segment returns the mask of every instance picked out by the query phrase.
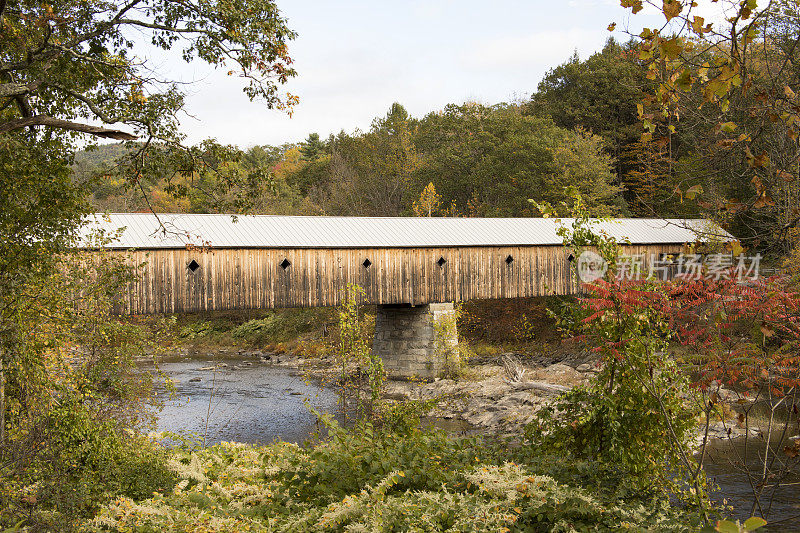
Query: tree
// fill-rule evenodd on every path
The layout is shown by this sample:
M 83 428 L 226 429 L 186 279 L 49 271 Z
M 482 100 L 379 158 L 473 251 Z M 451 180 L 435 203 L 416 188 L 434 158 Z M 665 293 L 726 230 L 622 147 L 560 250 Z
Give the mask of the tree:
M 315 133 L 311 133 L 303 143 L 301 143 L 300 152 L 302 155 L 304 160 L 309 161 L 313 161 L 325 155 L 326 151 L 326 146 L 320 139 L 319 134 Z
M 415 174 L 417 186 L 436 181 L 444 203 L 451 206 L 454 201 L 457 210 L 475 216 L 525 216 L 535 214 L 527 199 L 557 203 L 565 199 L 564 186 L 575 185 L 586 199 L 588 205 L 600 214 L 619 212 L 623 207 L 619 201 L 618 188 L 612 185 L 611 160 L 602 153 L 602 140 L 585 132 L 569 131 L 558 127 L 548 118 L 524 116 L 516 106 L 502 105 L 490 107 L 474 104 L 449 105 L 441 112 L 429 114 L 420 122 L 415 140 L 418 149 L 423 155 L 423 165 Z
M 357 132 L 352 136 L 342 133 L 333 141 L 331 164 L 332 171 L 339 177 L 330 184 L 337 190 L 331 191 L 335 212 L 363 215 L 390 216 L 400 215 L 410 202 L 408 197 L 412 190 L 412 180 L 422 161 L 414 143 L 416 123 L 401 104 L 395 102 L 384 117 L 375 118 L 368 133 Z
M 86 415 L 70 439 L 84 431 L 99 431 L 100 447 L 107 430 L 114 433 L 119 425 L 100 428 L 93 423 L 96 410 L 118 390 L 88 387 L 80 375 L 74 384 L 65 379 L 82 359 L 64 360 L 71 341 L 84 346 L 86 337 L 72 335 L 71 327 L 94 326 L 105 322 L 103 314 L 82 308 L 87 299 L 60 293 L 54 282 L 66 269 L 63 260 L 72 247 L 83 216 L 88 212 L 86 183 L 70 176 L 73 152 L 80 139 L 107 138 L 127 140 L 121 163 L 113 171 L 144 192 L 149 184 L 160 183 L 164 192 L 187 195 L 191 187 L 208 185 L 225 193 L 250 186 L 258 177 L 231 163 L 241 158 L 236 149 L 210 141 L 193 148 L 182 147 L 176 114 L 184 104 L 178 83 L 156 76 L 150 66 L 133 55 L 141 46 L 181 50 L 184 60 L 199 59 L 216 67 L 226 67 L 249 81 L 244 93 L 270 107 L 290 109 L 297 97 L 279 94 L 278 87 L 294 75 L 286 43 L 294 37 L 272 0 L 226 0 L 197 2 L 186 0 L 57 0 L 46 3 L 28 0 L 13 2 L 0 0 L 0 198 L 3 208 L 0 213 L 0 416 L 20 439 L 11 440 L 0 431 L 0 466 L 13 469 L 28 464 L 18 450 L 34 451 L 56 431 L 74 431 L 60 416 Z M 110 338 L 98 331 L 111 361 L 120 361 Z M 86 312 L 81 323 L 65 317 L 75 308 Z M 91 289 L 92 275 L 76 278 L 76 286 Z M 103 380 L 122 378 L 120 368 L 109 368 Z M 35 479 L 35 471 L 22 472 L 21 481 Z M 66 520 L 40 529 L 56 529 L 70 522 Z M 43 367 L 48 360 L 57 362 L 54 368 Z M 83 458 L 66 465 L 72 470 Z M 69 444 L 79 450 L 85 442 Z M 67 409 L 76 401 L 81 409 Z
M 791 246 L 790 231 L 800 223 L 798 207 L 800 150 L 800 104 L 796 95 L 800 87 L 800 51 L 798 47 L 800 12 L 797 0 L 706 2 L 714 15 L 711 23 L 698 13 L 700 6 L 689 0 L 652 1 L 621 0 L 621 5 L 637 13 L 647 4 L 659 11 L 665 19 L 664 28 L 646 28 L 637 35 L 639 56 L 647 70 L 647 78 L 653 81 L 653 88 L 640 104 L 639 115 L 645 130 L 642 137 L 643 142 L 667 142 L 682 131 L 690 131 L 698 141 L 693 156 L 704 191 L 701 201 L 708 212 L 728 224 L 746 244 L 785 253 Z
M 524 113 L 539 116 L 552 118 L 556 125 L 571 130 L 579 127 L 601 136 L 605 142 L 605 150 L 613 159 L 617 185 L 622 184 L 624 176 L 631 170 L 621 156 L 627 147 L 638 139 L 641 132 L 641 125 L 637 115 L 637 107 L 649 82 L 644 77 L 645 72 L 637 60 L 634 49 L 627 45 L 623 46 L 610 38 L 602 50 L 583 61 L 575 54 L 566 62 L 548 71 L 528 103 L 524 104 Z
M 430 217 L 435 215 L 439 210 L 441 206 L 441 198 L 437 193 L 435 187 L 431 181 L 423 190 L 420 194 L 419 200 L 413 203 L 413 209 L 416 216 L 421 217 Z
M 295 75 L 285 43 L 296 35 L 287 26 L 272 0 L 232 0 L 199 3 L 185 0 L 60 0 L 49 3 L 32 1 L 0 2 L 0 95 L 3 113 L 0 117 L 0 134 L 34 126 L 47 126 L 49 130 L 82 132 L 90 135 L 119 139 L 175 137 L 175 113 L 182 107 L 182 96 L 174 82 L 153 77 L 153 71 L 130 52 L 138 44 L 132 36 L 144 34 L 152 46 L 166 50 L 182 44 L 182 57 L 188 61 L 200 59 L 214 66 L 233 68 L 250 83 L 244 90 L 250 99 L 261 98 L 270 107 L 286 108 L 296 101 L 295 96 L 279 96 L 277 86 Z M 88 119 L 110 125 L 124 124 L 132 128 L 133 132 L 94 126 L 78 120 Z M 156 92 L 161 85 L 166 85 L 164 92 Z

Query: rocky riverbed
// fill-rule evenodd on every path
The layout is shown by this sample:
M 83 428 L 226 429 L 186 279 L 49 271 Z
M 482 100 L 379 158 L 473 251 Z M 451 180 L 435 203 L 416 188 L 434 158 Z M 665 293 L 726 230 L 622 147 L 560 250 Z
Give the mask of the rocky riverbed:
M 454 426 L 471 432 L 510 436 L 518 435 L 524 426 L 531 421 L 538 409 L 572 387 L 587 384 L 599 368 L 588 354 L 572 353 L 557 353 L 558 362 L 544 354 L 532 355 L 506 353 L 470 361 L 468 368 L 458 379 L 436 379 L 430 382 L 407 380 L 387 380 L 384 397 L 391 401 L 440 399 L 437 405 L 428 415 L 433 419 L 457 422 Z M 197 369 L 201 371 L 224 370 L 227 374 L 256 365 L 284 369 L 301 377 L 311 378 L 325 384 L 334 385 L 340 371 L 329 357 L 309 359 L 296 355 L 230 348 L 220 348 L 204 355 L 218 362 Z M 735 420 L 714 422 L 708 429 L 709 439 L 727 439 L 743 436 L 745 431 Z M 698 428 L 695 444 L 699 446 L 705 433 L 704 428 Z M 722 401 L 734 400 L 725 396 L 729 391 L 721 390 Z M 760 429 L 750 427 L 751 435 L 757 435 Z M 190 381 L 200 382 L 203 377 L 192 377 Z M 187 352 L 185 356 L 198 356 Z

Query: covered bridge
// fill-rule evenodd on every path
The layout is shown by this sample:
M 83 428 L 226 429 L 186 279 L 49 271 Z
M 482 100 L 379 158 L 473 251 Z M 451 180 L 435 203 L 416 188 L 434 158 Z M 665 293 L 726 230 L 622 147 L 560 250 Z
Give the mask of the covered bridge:
M 367 304 L 421 304 L 495 298 L 511 298 L 573 293 L 577 288 L 570 272 L 570 256 L 556 230 L 562 225 L 571 226 L 571 219 L 517 218 L 408 218 L 286 216 L 238 216 L 215 214 L 123 214 L 95 215 L 84 228 L 84 235 L 99 229 L 113 238 L 103 248 L 129 254 L 133 264 L 146 263 L 139 277 L 130 284 L 119 312 L 132 314 L 171 313 L 219 310 L 330 306 L 338 305 L 342 290 L 350 282 L 365 289 Z M 626 243 L 623 247 L 627 254 L 667 254 L 680 252 L 685 245 L 721 230 L 702 220 L 656 219 L 620 219 L 596 224 L 597 228 Z
M 126 253 L 132 265 L 145 264 L 136 279 L 130 283 L 117 308 L 120 313 L 139 314 L 292 307 L 337 306 L 348 283 L 360 285 L 365 291 L 365 302 L 378 305 L 374 349 L 388 358 L 386 367 L 396 375 L 434 375 L 439 364 L 432 355 L 434 334 L 429 317 L 452 313 L 452 301 L 572 294 L 577 290 L 569 251 L 564 249 L 558 228 L 571 225 L 571 219 L 515 218 L 401 218 L 375 217 L 251 216 L 212 214 L 125 214 L 93 215 L 84 227 L 84 247 L 96 246 L 88 236 L 98 230 L 112 239 L 101 246 L 113 253 Z M 593 225 L 623 243 L 624 254 L 679 254 L 689 242 L 731 236 L 705 221 L 670 219 L 618 219 Z

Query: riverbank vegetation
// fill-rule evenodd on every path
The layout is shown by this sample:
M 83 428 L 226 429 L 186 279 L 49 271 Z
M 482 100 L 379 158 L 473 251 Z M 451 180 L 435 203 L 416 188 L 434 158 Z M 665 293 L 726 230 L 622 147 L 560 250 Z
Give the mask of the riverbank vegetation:
M 181 86 L 134 59 L 135 33 L 161 51 L 229 68 L 247 80 L 246 96 L 287 111 L 298 101 L 279 87 L 295 75 L 288 47 L 295 35 L 272 0 L 205 2 L 59 0 L 44 2 L 0 2 L 0 509 L 0 530 L 190 531 L 273 530 L 637 531 L 752 530 L 764 524 L 761 517 L 738 524 L 717 521 L 732 510 L 715 504 L 702 466 L 712 426 L 744 439 L 745 453 L 736 459 L 752 490 L 752 504 L 739 514 L 769 517 L 776 493 L 799 474 L 798 407 L 800 352 L 798 165 L 800 158 L 800 21 L 797 0 L 726 2 L 727 14 L 706 22 L 690 0 L 620 1 L 635 14 L 648 3 L 668 24 L 608 44 L 587 59 L 574 57 L 550 71 L 529 98 L 499 104 L 455 103 L 416 118 L 396 102 L 365 131 L 342 132 L 323 140 L 312 132 L 302 143 L 241 148 L 211 140 L 185 147 L 177 118 L 184 107 Z M 565 229 L 565 246 L 598 249 L 614 265 L 614 243 L 583 230 L 588 216 L 711 217 L 739 238 L 725 252 L 766 253 L 776 275 L 767 279 L 721 279 L 725 269 L 701 280 L 619 282 L 611 270 L 579 299 L 464 303 L 457 327 L 473 359 L 495 358 L 506 351 L 591 354 L 596 375 L 530 415 L 533 421 L 514 435 L 452 436 L 419 424 L 431 401 L 387 402 L 380 360 L 369 352 L 370 312 L 351 298 L 338 310 L 290 310 L 193 317 L 121 318 L 110 315 L 120 288 L 136 272 L 97 252 L 76 252 L 82 216 L 95 210 L 406 216 L 537 216 L 576 214 L 575 226 Z M 157 401 L 152 377 L 135 364 L 187 343 L 204 349 L 224 345 L 331 361 L 342 368 L 340 385 L 354 378 L 360 416 L 345 429 L 320 413 L 329 435 L 304 444 L 199 446 L 191 440 L 166 450 L 149 431 Z M 755 471 L 746 446 L 757 438 L 760 447 Z M 124 141 L 95 147 L 96 138 Z

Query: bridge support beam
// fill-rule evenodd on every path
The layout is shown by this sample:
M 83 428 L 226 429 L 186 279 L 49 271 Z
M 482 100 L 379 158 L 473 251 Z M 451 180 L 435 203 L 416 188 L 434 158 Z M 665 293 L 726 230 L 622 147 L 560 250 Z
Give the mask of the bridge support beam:
M 413 306 L 406 304 L 386 304 L 377 306 L 373 352 L 382 358 L 384 367 L 389 377 L 397 379 L 407 379 L 415 377 L 425 379 L 435 378 L 458 362 L 456 319 L 453 303 L 432 303 L 423 305 Z

